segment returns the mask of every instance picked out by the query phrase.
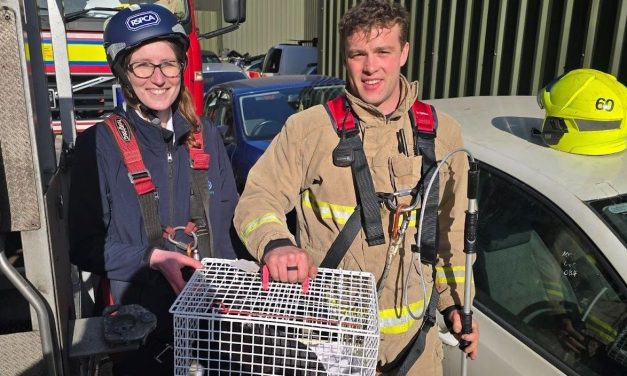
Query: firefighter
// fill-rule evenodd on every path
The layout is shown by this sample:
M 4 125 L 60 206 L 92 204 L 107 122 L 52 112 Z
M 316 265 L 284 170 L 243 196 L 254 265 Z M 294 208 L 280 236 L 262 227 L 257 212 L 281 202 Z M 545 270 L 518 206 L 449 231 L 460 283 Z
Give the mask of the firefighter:
M 110 282 L 110 304 L 140 304 L 157 316 L 157 326 L 140 349 L 114 357 L 114 375 L 173 375 L 173 339 L 172 318 L 168 311 L 175 298 L 185 286 L 184 272 L 202 267 L 200 256 L 236 258 L 229 231 L 238 196 L 229 160 L 220 135 L 215 127 L 201 121 L 195 113 L 191 97 L 183 82 L 188 37 L 175 15 L 164 7 L 153 4 L 132 4 L 109 19 L 104 29 L 104 43 L 110 68 L 123 87 L 126 109 L 117 108 L 115 114 L 81 134 L 77 140 L 72 171 L 70 212 L 71 260 L 82 269 L 106 277 Z
M 437 124 L 437 137 L 416 136 L 411 110 L 418 94 L 418 84 L 408 82 L 400 72 L 408 57 L 408 12 L 395 2 L 367 0 L 349 10 L 340 21 L 341 47 L 348 78 L 345 95 L 323 106 L 316 106 L 292 116 L 250 172 L 244 191 L 236 209 L 234 223 L 239 234 L 250 252 L 266 265 L 273 280 L 293 283 L 315 277 L 318 265 L 326 263 L 330 252 L 343 242 L 346 249 L 336 266 L 345 269 L 372 272 L 379 281 L 379 317 L 381 333 L 378 371 L 383 374 L 437 375 L 442 373 L 442 348 L 436 330 L 426 331 L 434 323 L 428 307 L 432 296 L 438 296 L 437 309 L 444 315 L 452 332 L 457 334 L 461 332 L 460 312 L 464 290 L 464 266 L 464 214 L 467 204 L 468 161 L 462 152 L 447 159 L 440 170 L 435 209 L 425 215 L 424 228 L 431 227 L 439 245 L 433 251 L 435 259 L 419 261 L 427 252 L 417 241 L 419 211 L 403 212 L 399 209 L 419 199 L 413 189 L 422 178 L 423 161 L 429 154 L 419 152 L 421 142 L 435 144 L 435 160 L 440 161 L 450 152 L 463 146 L 458 123 L 444 113 L 434 113 L 429 105 L 426 123 Z M 403 349 L 414 349 L 420 326 L 426 334 L 426 343 L 418 360 L 408 362 Z M 479 332 L 473 320 L 472 333 L 461 336 L 470 343 L 464 350 L 472 359 L 476 358 Z M 355 238 L 340 236 L 349 225 L 356 212 L 360 227 Z M 295 208 L 297 217 L 297 238 L 288 229 L 285 214 Z M 392 239 L 399 239 L 399 227 L 406 227 L 399 247 L 394 250 Z M 363 199 L 372 196 L 391 202 L 392 210 L 385 204 Z M 355 131 L 345 131 L 351 122 L 356 122 Z M 369 179 L 362 179 L 365 172 Z

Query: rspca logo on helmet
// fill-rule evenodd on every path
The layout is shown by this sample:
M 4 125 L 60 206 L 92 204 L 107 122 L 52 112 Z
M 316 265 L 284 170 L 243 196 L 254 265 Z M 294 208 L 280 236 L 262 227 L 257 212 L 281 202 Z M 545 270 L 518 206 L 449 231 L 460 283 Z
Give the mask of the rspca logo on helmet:
M 126 23 L 127 28 L 132 31 L 135 31 L 146 27 L 158 25 L 161 21 L 159 16 L 156 12 L 152 11 L 143 12 L 138 14 L 133 15 L 127 18 Z

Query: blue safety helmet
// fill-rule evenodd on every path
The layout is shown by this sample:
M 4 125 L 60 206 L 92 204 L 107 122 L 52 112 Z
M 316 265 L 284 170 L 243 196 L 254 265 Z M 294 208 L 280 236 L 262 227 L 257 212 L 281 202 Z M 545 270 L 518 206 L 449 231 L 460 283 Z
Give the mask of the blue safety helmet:
M 153 40 L 171 40 L 178 46 L 182 47 L 185 53 L 189 46 L 189 39 L 183 27 L 173 13 L 165 7 L 157 4 L 133 4 L 106 20 L 104 28 L 104 45 L 108 62 L 113 73 L 119 78 L 123 77 L 123 70 L 119 65 L 126 55 L 136 47 Z

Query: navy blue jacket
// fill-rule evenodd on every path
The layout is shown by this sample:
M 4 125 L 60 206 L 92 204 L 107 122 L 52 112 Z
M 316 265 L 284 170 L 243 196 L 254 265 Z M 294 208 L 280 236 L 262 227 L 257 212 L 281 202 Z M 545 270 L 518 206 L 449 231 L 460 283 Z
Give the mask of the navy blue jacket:
M 161 322 L 174 299 L 174 293 L 161 273 L 150 269 L 148 262 L 151 253 L 136 193 L 131 183 L 119 149 L 106 124 L 100 123 L 84 131 L 77 139 L 71 170 L 70 217 L 70 249 L 71 261 L 82 269 L 109 278 L 115 302 L 123 304 L 138 303 L 155 313 Z M 145 166 L 150 172 L 159 196 L 159 213 L 162 226 L 184 226 L 190 219 L 189 213 L 191 181 L 189 154 L 185 143 L 190 126 L 178 111 L 173 114 L 174 142 L 172 132 L 144 120 L 134 110 L 119 114 L 128 119 L 137 138 Z M 231 221 L 238 197 L 231 166 L 218 130 L 207 122 L 203 124 L 205 149 L 211 157 L 208 173 L 208 185 L 210 193 L 210 220 L 214 257 L 235 258 L 236 254 L 231 241 Z M 183 234 L 178 233 L 177 240 L 187 243 L 189 239 Z M 170 251 L 176 248 L 167 241 L 166 246 Z M 168 163 L 168 153 L 172 155 L 172 161 Z

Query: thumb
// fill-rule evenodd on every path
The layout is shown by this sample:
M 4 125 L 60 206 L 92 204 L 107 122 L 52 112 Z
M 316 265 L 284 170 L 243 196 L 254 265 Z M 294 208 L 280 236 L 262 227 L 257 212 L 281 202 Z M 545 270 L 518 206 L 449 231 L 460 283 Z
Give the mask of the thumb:
M 184 255 L 180 255 L 183 256 L 178 260 L 181 267 L 186 266 L 190 267 L 194 269 L 202 269 L 203 267 L 202 263 L 199 261 L 193 258 Z
M 310 264 L 309 272 L 308 274 L 311 279 L 314 279 L 316 277 L 318 269 L 316 265 L 312 264 L 311 266 Z
M 450 315 L 450 319 L 452 323 L 452 329 L 454 333 L 461 333 L 462 329 L 461 317 L 460 316 L 459 311 L 455 310 L 453 311 L 452 311 Z

